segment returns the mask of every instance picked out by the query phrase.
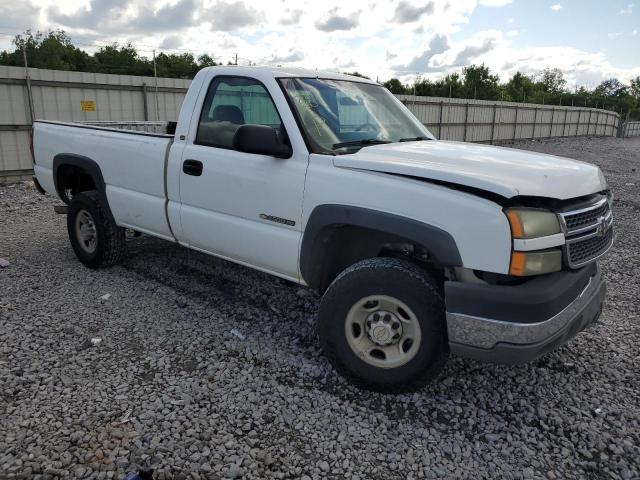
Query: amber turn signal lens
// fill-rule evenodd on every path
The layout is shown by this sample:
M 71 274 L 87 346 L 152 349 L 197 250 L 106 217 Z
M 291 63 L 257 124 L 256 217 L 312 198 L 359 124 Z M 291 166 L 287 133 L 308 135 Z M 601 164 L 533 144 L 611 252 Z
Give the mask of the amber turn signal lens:
M 510 271 L 510 275 L 518 276 L 522 276 L 524 275 L 526 260 L 526 254 L 522 252 L 513 252 L 511 258 Z
M 550 211 L 536 209 L 520 208 L 514 208 L 505 211 L 511 228 L 512 238 L 527 239 L 553 235 L 561 232 L 560 226 L 557 215 Z
M 506 212 L 511 228 L 513 238 L 522 238 L 524 235 L 524 231 L 519 216 L 515 210 L 510 210 Z

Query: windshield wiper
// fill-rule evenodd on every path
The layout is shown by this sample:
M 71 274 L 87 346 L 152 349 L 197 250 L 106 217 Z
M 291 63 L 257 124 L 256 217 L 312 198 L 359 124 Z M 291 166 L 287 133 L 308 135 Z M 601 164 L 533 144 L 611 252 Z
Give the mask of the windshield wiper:
M 429 140 L 429 138 L 425 137 L 411 137 L 409 138 L 403 138 L 398 140 L 398 142 L 402 142 L 417 141 Z
M 332 145 L 332 148 L 335 149 L 344 147 L 370 145 L 392 143 L 388 140 L 386 140 L 371 138 L 367 139 L 364 139 L 352 141 L 337 143 Z

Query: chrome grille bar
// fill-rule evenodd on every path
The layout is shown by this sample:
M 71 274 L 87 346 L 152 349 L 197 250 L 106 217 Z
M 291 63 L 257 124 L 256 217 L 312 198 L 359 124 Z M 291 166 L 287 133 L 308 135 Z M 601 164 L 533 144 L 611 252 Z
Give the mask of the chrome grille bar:
M 613 243 L 613 217 L 608 199 L 603 197 L 589 206 L 575 210 L 559 212 L 560 223 L 565 236 L 564 256 L 566 264 L 571 268 L 578 268 L 596 260 L 607 252 Z

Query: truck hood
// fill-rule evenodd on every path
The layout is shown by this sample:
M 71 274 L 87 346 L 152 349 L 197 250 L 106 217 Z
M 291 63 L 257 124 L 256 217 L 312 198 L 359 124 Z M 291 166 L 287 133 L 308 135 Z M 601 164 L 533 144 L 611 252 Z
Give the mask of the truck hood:
M 594 193 L 606 189 L 606 182 L 599 168 L 590 164 L 562 157 L 508 148 L 459 142 L 429 140 L 425 141 L 375 145 L 360 149 L 358 153 L 334 156 L 334 166 L 417 177 L 475 188 L 494 193 L 506 198 L 518 196 L 536 196 L 564 200 Z

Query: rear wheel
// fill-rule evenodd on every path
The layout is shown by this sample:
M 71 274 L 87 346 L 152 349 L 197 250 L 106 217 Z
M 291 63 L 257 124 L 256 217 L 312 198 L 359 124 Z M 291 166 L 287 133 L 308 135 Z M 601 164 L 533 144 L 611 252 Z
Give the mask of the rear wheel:
M 321 302 L 318 321 L 318 330 L 322 348 L 329 360 L 342 375 L 359 386 L 381 392 L 396 393 L 415 390 L 423 386 L 439 374 L 448 356 L 448 345 L 446 335 L 445 309 L 440 285 L 429 273 L 409 261 L 393 258 L 373 258 L 355 264 L 339 275 L 329 287 Z
M 77 194 L 72 198 L 67 218 L 67 226 L 70 242 L 76 255 L 81 262 L 91 268 L 96 268 L 113 265 L 122 259 L 126 251 L 125 229 L 117 226 L 102 204 L 100 197 L 96 191 L 88 191 Z

